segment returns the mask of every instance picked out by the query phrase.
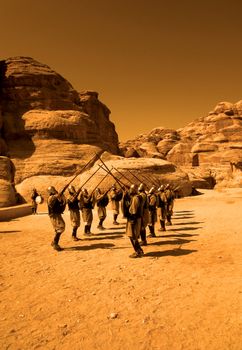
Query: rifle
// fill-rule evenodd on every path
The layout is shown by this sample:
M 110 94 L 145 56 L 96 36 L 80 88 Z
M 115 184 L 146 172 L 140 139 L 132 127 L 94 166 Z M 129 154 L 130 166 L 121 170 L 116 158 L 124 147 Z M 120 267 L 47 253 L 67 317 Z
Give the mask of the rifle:
M 100 185 L 107 176 L 110 175 L 111 172 L 113 168 L 111 168 L 111 170 L 107 173 L 106 174 L 102 179 L 95 187 L 92 191 L 90 195 L 90 198 L 94 192 Z M 99 165 L 99 169 L 102 168 L 99 164 L 98 167 Z M 108 192 L 110 189 L 107 191 Z
M 75 195 L 75 198 L 77 198 L 77 197 L 81 191 L 83 187 L 84 187 L 86 183 L 90 181 L 91 178 L 99 171 L 100 167 L 84 182 L 84 185 L 83 183 L 77 191 Z M 90 197 L 91 199 L 91 196 Z
M 107 172 L 110 172 L 110 173 L 110 174 L 119 185 L 122 190 L 123 190 L 123 186 L 124 188 L 128 188 L 128 186 L 121 182 L 118 178 L 113 175 L 110 171 L 110 170 L 102 160 L 99 155 L 96 154 L 100 160 L 102 162 L 103 166 L 100 166 L 101 168 Z M 103 167 L 104 165 L 104 168 Z
M 59 193 L 61 195 L 63 195 L 66 190 L 69 186 L 76 178 L 77 176 L 81 174 L 84 170 L 97 156 L 96 152 L 95 154 L 81 169 L 68 183 L 68 185 L 67 183 Z
M 151 176 L 151 179 L 147 178 L 143 173 L 142 176 L 147 182 L 153 186 L 157 186 L 157 183 L 154 182 L 154 178 L 153 180 Z
M 116 171 L 130 183 L 131 183 L 130 179 L 122 173 L 116 168 L 113 167 L 114 170 Z
M 140 183 L 144 183 L 143 179 L 144 180 L 146 181 L 144 182 L 149 182 L 147 183 L 153 185 L 153 183 L 147 178 L 142 174 L 143 180 L 139 178 L 129 170 L 127 169 L 133 177 L 139 181 Z M 147 184 L 146 187 L 147 188 L 148 188 Z M 141 176 L 140 173 L 139 175 Z

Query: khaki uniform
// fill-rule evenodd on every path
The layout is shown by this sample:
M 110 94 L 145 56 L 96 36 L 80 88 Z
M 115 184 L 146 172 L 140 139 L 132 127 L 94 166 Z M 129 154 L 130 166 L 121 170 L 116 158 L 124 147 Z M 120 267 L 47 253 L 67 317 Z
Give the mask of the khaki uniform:
M 97 210 L 98 216 L 100 220 L 104 220 L 105 219 L 107 215 L 106 211 L 106 207 L 108 203 L 108 198 L 106 194 L 98 193 L 97 195 L 96 193 L 95 199 L 97 206 Z
M 167 198 L 165 193 L 164 192 L 160 192 L 157 194 L 158 198 L 157 213 L 159 220 L 164 220 L 166 219 L 167 209 Z
M 52 224 L 52 225 L 56 232 L 61 234 L 65 229 L 65 223 L 62 217 L 62 211 L 61 207 L 63 206 L 64 209 L 65 198 L 66 197 L 62 196 L 62 200 L 60 200 L 58 194 L 53 194 L 55 195 L 50 195 L 47 201 L 49 214 L 50 220 Z
M 110 192 L 111 207 L 113 211 L 113 213 L 118 215 L 120 211 L 120 202 L 121 201 L 117 200 L 117 196 L 120 191 L 119 191 L 116 189 L 112 189 Z
M 93 198 L 89 198 L 89 197 L 88 193 L 87 195 L 82 193 L 80 197 L 80 209 L 81 207 L 83 221 L 85 225 L 91 226 L 93 219 L 93 215 L 92 211 L 93 207 Z
M 149 216 L 148 225 L 150 225 L 154 226 L 156 221 L 157 221 L 157 209 L 156 211 L 157 199 L 156 194 L 153 193 L 148 195 L 148 202 Z
M 73 228 L 77 228 L 80 227 L 80 215 L 79 202 L 77 198 L 76 199 L 76 194 L 70 194 L 67 200 L 68 208 L 70 212 L 70 217 L 71 225 Z
M 141 210 L 141 224 L 144 229 L 147 227 L 149 221 L 149 217 L 148 202 L 147 194 L 144 191 L 139 193 L 142 199 Z
M 139 239 L 141 227 L 141 210 L 142 200 L 140 196 L 138 195 L 132 195 L 131 198 L 129 210 L 129 214 L 130 214 L 128 218 L 126 228 L 126 232 L 127 236 L 135 240 L 135 241 Z
M 32 213 L 35 214 L 36 214 L 37 210 L 37 206 L 36 199 L 39 195 L 37 191 L 35 190 L 33 190 L 31 196 L 31 197 Z

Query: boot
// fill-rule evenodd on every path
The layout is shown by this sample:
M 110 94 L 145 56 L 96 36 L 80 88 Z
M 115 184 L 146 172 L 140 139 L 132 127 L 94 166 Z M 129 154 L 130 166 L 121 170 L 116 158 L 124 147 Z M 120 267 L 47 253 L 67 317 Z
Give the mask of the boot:
M 159 231 L 166 231 L 165 226 L 165 221 L 164 220 L 160 220 L 160 227 Z
M 99 223 L 97 227 L 98 229 L 102 230 L 106 229 L 103 227 L 103 223 L 104 219 L 100 219 Z
M 77 233 L 77 227 L 74 227 L 72 233 L 72 240 L 74 241 L 78 241 L 79 240 L 76 235 Z
M 117 221 L 118 214 L 114 214 L 113 217 L 113 224 L 115 225 L 119 225 L 119 223 Z
M 143 256 L 144 254 L 143 250 L 140 245 L 138 241 L 139 240 L 135 240 L 135 250 L 137 254 Z
M 133 247 L 135 251 L 135 252 L 128 257 L 133 258 L 139 258 L 143 255 L 136 250 L 137 249 L 137 245 L 135 240 L 134 239 L 130 237 L 130 240 Z M 142 250 L 141 247 L 140 249 Z
M 146 232 L 145 228 L 142 228 L 140 233 L 141 241 L 140 246 L 147 246 L 146 233 Z
M 89 229 L 88 225 L 85 225 L 84 230 L 84 234 L 85 236 L 89 236 L 90 235 L 89 230 Z
M 91 225 L 87 225 L 87 233 L 88 235 L 92 235 L 91 230 Z
M 152 225 L 147 226 L 149 227 L 150 233 L 148 236 L 149 238 L 152 237 L 156 237 L 154 230 L 154 226 Z
M 167 220 L 166 225 L 170 225 L 168 226 L 172 225 L 171 219 L 171 215 L 167 215 Z
M 51 244 L 54 249 L 58 251 L 61 251 L 62 249 L 59 245 L 59 241 L 61 234 L 60 232 L 56 232 L 54 239 Z

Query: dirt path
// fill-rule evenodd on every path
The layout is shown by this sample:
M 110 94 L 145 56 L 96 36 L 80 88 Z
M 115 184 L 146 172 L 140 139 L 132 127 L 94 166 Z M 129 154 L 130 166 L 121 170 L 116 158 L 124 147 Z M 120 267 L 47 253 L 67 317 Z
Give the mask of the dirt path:
M 102 233 L 96 229 L 97 221 L 93 226 L 94 237 L 84 239 L 80 229 L 79 234 L 83 239 L 77 243 L 70 240 L 70 227 L 68 213 L 65 213 L 67 228 L 61 239 L 61 245 L 66 249 L 59 253 L 51 249 L 52 229 L 47 215 L 28 216 L 0 224 L 1 267 L 0 272 L 0 349 L 16 349 L 27 350 L 32 349 L 111 350 L 178 350 L 242 350 L 242 189 L 221 192 L 207 191 L 201 196 L 176 200 L 173 226 L 167 228 L 167 232 L 154 239 L 149 239 L 149 244 L 145 249 L 145 257 L 133 260 L 128 257 L 132 250 L 128 240 L 124 235 L 124 220 L 120 220 L 123 224 L 117 227 L 113 227 L 110 214 L 104 225 L 110 228 Z M 117 313 L 117 318 L 110 318 L 110 313 Z

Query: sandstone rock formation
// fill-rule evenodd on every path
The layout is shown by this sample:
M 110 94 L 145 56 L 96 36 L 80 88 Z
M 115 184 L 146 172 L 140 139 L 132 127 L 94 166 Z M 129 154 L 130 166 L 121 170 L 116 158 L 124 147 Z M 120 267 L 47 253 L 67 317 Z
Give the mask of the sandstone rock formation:
M 126 157 L 131 148 L 132 150 L 131 154 L 146 157 L 154 157 L 166 159 L 175 164 L 183 167 L 190 175 L 193 184 L 208 188 L 216 183 L 232 177 L 231 168 L 232 162 L 239 170 L 242 159 L 242 100 L 234 104 L 227 102 L 221 102 L 205 117 L 198 119 L 177 131 L 160 127 L 153 130 L 148 134 L 139 136 L 133 140 L 128 141 L 120 144 L 120 153 Z M 213 174 L 211 177 L 208 173 Z M 144 152 L 145 147 L 146 153 Z
M 13 163 L 11 162 L 9 158 L 4 156 L 0 156 L 0 208 L 3 207 L 7 207 L 16 204 L 17 200 L 15 188 L 13 182 L 14 184 L 14 171 L 15 171 Z
M 91 91 L 86 91 L 79 93 L 73 89 L 70 83 L 47 66 L 28 57 L 15 57 L 0 62 L 0 136 L 0 154 L 4 156 L 7 152 L 16 166 L 16 179 L 17 183 L 28 177 L 41 174 L 70 175 L 89 158 L 91 153 L 106 150 L 116 154 L 118 150 L 118 138 L 114 125 L 109 119 L 110 112 L 108 108 L 98 100 L 98 93 Z
M 187 174 L 177 167 L 165 160 L 150 158 L 131 158 L 127 159 L 104 152 L 101 157 L 109 169 L 115 168 L 112 172 L 115 176 L 119 178 L 123 184 L 129 185 L 133 183 L 140 184 L 140 183 L 135 176 L 149 188 L 153 185 L 165 184 L 169 183 L 176 189 L 179 196 L 187 196 L 191 194 L 192 188 L 192 184 L 189 179 Z M 55 185 L 58 190 L 61 190 L 72 177 L 68 177 L 40 175 L 25 179 L 21 184 L 17 185 L 18 191 L 26 198 L 30 197 L 31 188 L 35 186 L 38 182 L 38 190 L 46 199 L 47 193 L 47 184 L 51 185 Z M 99 165 L 102 165 L 101 161 L 97 160 L 93 167 L 76 178 L 72 184 L 77 188 L 82 185 L 95 173 L 85 186 L 91 192 L 103 178 L 104 179 L 101 183 L 99 187 L 106 191 L 115 181 L 111 175 L 107 176 L 104 180 L 107 171 L 99 169 Z M 125 176 L 121 177 L 120 172 Z M 131 173 L 135 175 L 134 177 Z

